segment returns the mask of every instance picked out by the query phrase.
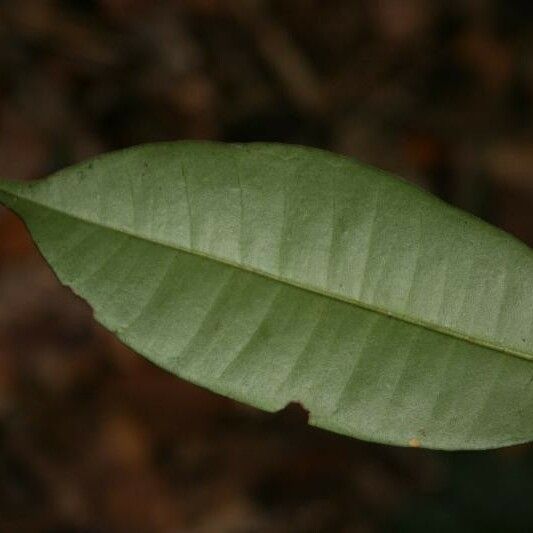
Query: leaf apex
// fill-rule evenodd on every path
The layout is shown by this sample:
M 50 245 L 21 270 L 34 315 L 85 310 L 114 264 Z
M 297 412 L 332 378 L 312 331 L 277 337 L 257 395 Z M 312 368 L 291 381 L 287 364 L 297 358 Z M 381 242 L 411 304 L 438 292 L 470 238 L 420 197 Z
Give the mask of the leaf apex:
M 18 195 L 20 188 L 20 183 L 13 180 L 0 179 L 0 204 L 3 204 L 8 207 L 12 206 Z

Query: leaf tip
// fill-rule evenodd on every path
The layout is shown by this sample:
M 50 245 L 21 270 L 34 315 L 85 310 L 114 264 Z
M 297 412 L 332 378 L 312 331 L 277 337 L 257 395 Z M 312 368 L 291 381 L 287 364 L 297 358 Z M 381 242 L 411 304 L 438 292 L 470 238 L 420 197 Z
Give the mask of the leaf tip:
M 0 179 L 0 203 L 6 206 L 11 208 L 15 202 L 17 198 L 18 193 L 20 189 L 21 183 L 17 181 L 10 180 Z

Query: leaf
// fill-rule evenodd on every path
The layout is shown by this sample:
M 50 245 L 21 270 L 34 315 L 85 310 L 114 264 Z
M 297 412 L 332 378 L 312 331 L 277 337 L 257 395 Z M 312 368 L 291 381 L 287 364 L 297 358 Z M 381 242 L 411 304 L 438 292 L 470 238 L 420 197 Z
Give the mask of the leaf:
M 271 412 L 295 401 L 310 411 L 310 424 L 370 441 L 446 449 L 491 448 L 533 439 L 533 253 L 528 247 L 499 230 L 386 173 L 327 152 L 291 146 L 258 144 L 246 145 L 184 142 L 144 146 L 104 156 L 65 170 L 46 180 L 28 184 L 0 181 L 0 200 L 23 217 L 42 253 L 62 281 L 92 305 L 96 319 L 116 334 L 122 341 L 163 368 L 204 387 Z

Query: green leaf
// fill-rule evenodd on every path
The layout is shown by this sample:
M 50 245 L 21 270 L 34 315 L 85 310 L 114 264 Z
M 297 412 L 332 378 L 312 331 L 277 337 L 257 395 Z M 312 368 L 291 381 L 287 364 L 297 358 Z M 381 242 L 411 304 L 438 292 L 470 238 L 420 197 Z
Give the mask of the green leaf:
M 90 303 L 99 321 L 135 350 L 174 374 L 220 393 L 269 411 L 277 411 L 290 402 L 300 402 L 310 413 L 310 424 L 348 435 L 379 442 L 447 449 L 490 448 L 533 439 L 533 252 L 524 244 L 495 228 L 386 173 L 319 150 L 279 145 L 234 145 L 182 142 L 144 146 L 100 157 L 60 172 L 47 180 L 30 183 L 0 182 L 0 201 L 23 217 L 42 253 L 62 281 Z

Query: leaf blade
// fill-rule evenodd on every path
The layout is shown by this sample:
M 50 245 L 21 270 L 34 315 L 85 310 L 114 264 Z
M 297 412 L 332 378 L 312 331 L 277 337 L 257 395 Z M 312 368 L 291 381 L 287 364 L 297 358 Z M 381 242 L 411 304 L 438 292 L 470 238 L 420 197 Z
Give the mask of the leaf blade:
M 146 245 L 133 235 L 114 236 L 114 229 L 98 227 L 92 241 L 104 243 L 103 249 L 85 256 L 77 247 L 69 252 L 53 236 L 65 232 L 65 213 L 22 201 L 20 189 L 16 206 L 60 278 L 94 306 L 97 318 L 130 346 L 172 372 L 201 385 L 268 410 L 277 410 L 290 401 L 300 401 L 311 411 L 311 423 L 362 438 L 404 445 L 415 439 L 427 447 L 450 448 L 490 447 L 530 440 L 533 430 L 524 413 L 533 406 L 530 383 L 533 368 L 530 362 L 480 346 L 465 346 L 464 340 L 416 326 L 338 298 L 331 290 L 327 295 L 300 285 L 292 279 L 281 284 L 273 273 L 276 263 L 268 253 L 276 241 L 280 250 L 285 249 L 284 265 L 277 264 L 281 274 L 304 264 L 313 279 L 328 279 L 324 274 L 334 240 L 322 226 L 333 211 L 320 207 L 307 189 L 322 190 L 323 178 L 298 161 L 291 193 L 287 194 L 286 174 L 268 187 L 255 169 L 240 168 L 240 181 L 231 176 L 225 181 L 224 213 L 214 221 L 197 213 L 217 211 L 221 194 L 204 195 L 217 187 L 220 163 L 210 163 L 189 189 L 188 200 L 179 203 L 178 237 L 198 247 L 192 255 L 166 237 L 164 247 L 152 237 L 175 229 L 175 214 L 155 225 L 145 213 L 134 214 L 117 204 L 131 227 L 144 228 Z M 249 240 L 253 220 L 245 220 L 241 201 L 259 211 L 261 219 L 273 220 L 273 235 L 285 234 L 285 248 L 263 230 L 267 246 L 259 239 Z M 213 261 L 214 252 L 242 254 L 243 248 L 249 256 L 265 258 L 269 273 L 242 268 L 242 261 Z M 452 420 L 457 404 L 466 412 L 473 397 L 484 405 L 493 405 L 495 395 L 500 399 L 489 415 L 475 412 L 461 420 Z M 90 232 L 78 212 L 78 220 L 68 219 L 73 240 Z M 165 178 L 171 186 L 182 178 L 179 194 L 185 196 L 186 184 L 174 163 Z M 64 206 L 73 195 L 71 182 L 68 194 L 47 190 L 47 197 Z M 191 241 L 191 225 L 183 222 L 189 211 L 196 212 L 196 241 Z M 476 367 L 492 378 L 485 387 L 476 384 Z M 340 195 L 335 209 L 350 207 L 353 197 Z M 107 200 L 94 211 L 101 217 L 111 212 L 112 205 Z M 463 400 L 455 382 L 478 392 Z M 91 254 L 111 262 L 95 272 Z M 341 236 L 350 217 L 339 218 L 335 230 Z M 152 190 L 160 179 L 134 190 L 133 195 Z M 78 170 L 71 170 L 58 179 L 66 186 Z M 368 220 L 360 210 L 355 218 L 369 232 Z M 145 275 L 126 271 L 128 263 L 140 266 Z M 311 246 L 302 246 L 307 234 L 318 235 Z M 103 176 L 111 176 L 118 163 L 112 160 Z M 270 213 L 287 211 L 281 225 Z M 221 318 L 225 306 L 231 309 L 229 323 Z M 380 276 L 369 275 L 366 284 L 375 285 Z M 135 302 L 152 309 L 145 317 Z M 74 262 L 55 259 L 63 252 Z M 329 273 L 329 280 L 343 278 L 338 272 Z M 156 198 L 143 198 L 150 205 L 159 205 Z M 374 332 L 365 343 L 365 327 Z M 362 190 L 359 201 L 373 197 Z M 363 264 L 378 252 L 369 250 Z M 123 198 L 123 189 L 108 197 Z M 510 375 L 502 386 L 498 375 Z M 437 425 L 430 419 L 435 412 L 439 413 Z M 312 255 L 329 244 L 328 252 Z M 146 151 L 139 164 L 151 159 Z M 175 162 L 174 146 L 170 146 L 171 160 Z M 233 292 L 241 295 L 231 305 Z M 299 151 L 287 153 L 297 160 Z M 318 273 L 312 269 L 316 264 L 322 265 Z M 448 379 L 437 379 L 441 371 Z M 494 428 L 488 436 L 486 427 Z

